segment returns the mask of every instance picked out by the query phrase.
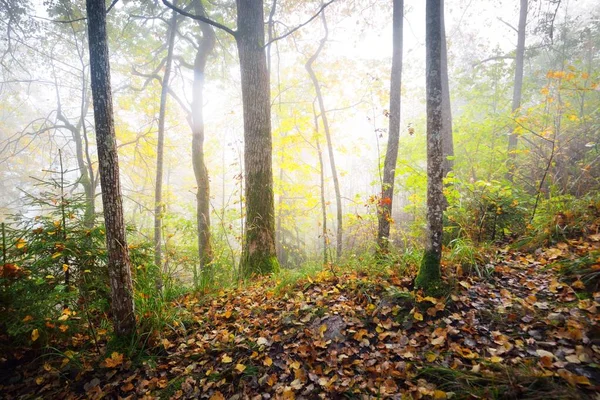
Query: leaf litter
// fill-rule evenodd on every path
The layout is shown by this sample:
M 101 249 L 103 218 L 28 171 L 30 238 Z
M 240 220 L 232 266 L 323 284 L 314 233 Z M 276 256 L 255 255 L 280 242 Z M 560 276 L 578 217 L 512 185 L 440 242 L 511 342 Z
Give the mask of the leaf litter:
M 73 339 L 71 348 L 57 359 L 16 364 L 0 378 L 0 392 L 9 397 L 107 398 L 238 399 L 387 398 L 600 398 L 600 338 L 598 282 L 559 275 L 565 263 L 591 254 L 600 247 L 598 241 L 571 240 L 530 254 L 515 252 L 507 248 L 499 250 L 489 276 L 450 276 L 448 280 L 453 289 L 445 298 L 433 298 L 411 291 L 411 279 L 390 272 L 383 275 L 349 272 L 334 274 L 327 270 L 299 281 L 280 293 L 272 288 L 273 283 L 265 278 L 239 290 L 225 290 L 209 298 L 183 297 L 176 305 L 186 318 L 177 328 L 153 343 L 157 356 L 135 362 L 118 352 L 101 354 L 79 350 L 86 338 Z

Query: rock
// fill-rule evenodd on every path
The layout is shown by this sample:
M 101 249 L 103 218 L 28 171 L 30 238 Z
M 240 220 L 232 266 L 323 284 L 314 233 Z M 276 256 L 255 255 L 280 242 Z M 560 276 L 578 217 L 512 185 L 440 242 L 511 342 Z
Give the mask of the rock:
M 328 340 L 340 342 L 344 340 L 345 336 L 343 332 L 346 328 L 346 324 L 343 320 L 339 315 L 335 315 L 322 318 L 318 318 L 313 321 L 310 327 L 316 337 L 321 337 L 321 333 L 324 341 L 330 341 Z

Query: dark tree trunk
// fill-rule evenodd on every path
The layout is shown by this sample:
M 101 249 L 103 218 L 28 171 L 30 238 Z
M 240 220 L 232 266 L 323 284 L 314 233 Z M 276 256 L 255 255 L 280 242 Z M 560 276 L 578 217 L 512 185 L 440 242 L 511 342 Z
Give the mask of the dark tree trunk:
M 321 18 L 325 31 L 325 36 L 321 40 L 318 49 L 309 59 L 306 63 L 305 67 L 312 81 L 316 94 L 325 134 L 332 175 L 334 186 L 336 201 L 337 220 L 336 239 L 336 262 L 340 259 L 342 253 L 343 237 L 343 213 L 341 199 L 341 192 L 334 154 L 329 123 L 327 116 L 323 97 L 318 79 L 312 67 L 312 65 L 318 57 L 324 46 L 328 38 L 328 32 L 324 10 L 322 11 Z
M 441 29 L 441 68 L 442 90 L 442 135 L 443 157 L 443 177 L 446 177 L 449 172 L 451 172 L 454 164 L 453 158 L 454 154 L 454 149 L 452 127 L 452 115 L 450 98 L 448 72 L 447 45 L 445 30 L 444 3 L 444 0 L 441 0 Z
M 512 111 L 515 117 L 521 105 L 523 79 L 524 61 L 527 16 L 528 10 L 528 0 L 520 0 L 520 13 L 518 31 L 518 40 L 516 52 L 515 74 L 514 83 L 512 105 Z M 509 135 L 508 152 L 508 164 L 507 179 L 513 182 L 515 164 L 516 152 L 518 141 L 518 137 L 513 128 L 513 132 Z
M 401 106 L 401 84 L 403 53 L 403 14 L 404 0 L 393 0 L 393 48 L 390 87 L 389 125 L 388 134 L 388 143 L 384 163 L 383 180 L 381 194 L 381 199 L 378 211 L 378 234 L 377 241 L 380 251 L 385 252 L 388 250 L 391 217 L 394 192 L 395 170 L 397 162 L 400 128 Z
M 177 29 L 177 13 L 173 11 L 168 30 L 167 51 L 164 76 L 162 82 L 158 124 L 157 151 L 157 163 L 155 189 L 155 204 L 154 227 L 154 245 L 155 251 L 154 258 L 155 264 L 162 273 L 162 221 L 164 208 L 162 202 L 163 171 L 164 169 L 164 147 L 165 123 L 171 72 L 175 37 Z M 157 280 L 157 284 L 161 289 L 162 285 L 162 280 L 159 273 Z
M 95 125 L 96 129 L 99 170 L 103 202 L 108 258 L 108 265 L 111 293 L 111 308 L 114 324 L 114 330 L 117 335 L 130 335 L 135 333 L 136 327 L 132 279 L 125 230 L 119 175 L 119 170 L 113 114 L 108 47 L 106 28 L 106 5 L 104 0 L 86 0 L 90 56 L 91 80 Z
M 237 8 L 237 23 L 238 29 L 235 36 L 240 60 L 245 146 L 244 157 L 246 189 L 246 221 L 245 238 L 242 252 L 241 269 L 244 275 L 265 274 L 272 273 L 280 268 L 276 257 L 272 160 L 272 148 L 270 102 L 270 89 L 264 44 L 263 1 L 252 0 L 236 0 Z
M 197 218 L 198 250 L 200 269 L 202 269 L 212 262 L 213 256 L 210 235 L 210 182 L 204 156 L 204 146 L 205 130 L 203 114 L 203 96 L 206 66 L 208 57 L 214 49 L 216 38 L 213 28 L 205 23 L 197 21 L 202 33 L 194 63 L 194 74 L 192 108 L 192 159 L 197 188 Z M 194 0 L 195 14 L 205 16 L 205 11 L 201 0 Z
M 424 256 L 415 283 L 415 288 L 421 288 L 430 293 L 435 293 L 441 283 L 441 275 L 440 266 L 442 251 L 443 214 L 444 203 L 442 173 L 443 156 L 442 145 L 442 92 L 441 65 L 441 0 L 427 0 L 426 5 L 426 76 L 427 110 L 427 232 Z

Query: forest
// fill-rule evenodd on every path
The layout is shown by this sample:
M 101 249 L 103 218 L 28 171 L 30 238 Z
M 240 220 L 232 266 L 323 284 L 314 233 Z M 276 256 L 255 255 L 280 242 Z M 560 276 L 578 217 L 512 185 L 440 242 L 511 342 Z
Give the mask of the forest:
M 595 0 L 0 0 L 0 398 L 14 399 L 600 399 L 600 4 Z

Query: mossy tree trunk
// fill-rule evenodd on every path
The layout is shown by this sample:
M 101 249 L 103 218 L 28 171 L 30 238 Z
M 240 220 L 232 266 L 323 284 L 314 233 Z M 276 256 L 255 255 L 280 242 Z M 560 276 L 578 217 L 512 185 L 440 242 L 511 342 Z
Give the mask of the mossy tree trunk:
M 382 253 L 387 252 L 389 243 L 390 227 L 394 192 L 395 170 L 397 161 L 400 129 L 401 103 L 401 91 L 403 36 L 403 14 L 404 0 L 393 0 L 393 50 L 390 89 L 390 101 L 389 118 L 388 141 L 384 164 L 381 198 L 378 210 L 378 234 L 377 241 L 379 249 Z
M 238 29 L 235 35 L 240 60 L 245 146 L 244 156 L 245 196 L 246 203 L 245 238 L 243 246 L 241 262 L 241 271 L 246 276 L 272 273 L 280 268 L 276 257 L 272 155 L 269 76 L 267 68 L 264 41 L 263 2 L 254 0 L 237 0 L 237 23 Z
M 106 29 L 106 5 L 104 0 L 86 0 L 87 13 L 92 94 L 97 142 L 98 160 L 106 233 L 108 265 L 111 293 L 111 310 L 116 334 L 128 336 L 135 333 L 136 326 L 132 279 L 125 230 L 119 174 L 119 168 L 114 124 L 107 34 Z
M 415 288 L 421 288 L 430 293 L 434 292 L 441 287 L 441 273 L 440 266 L 442 251 L 443 214 L 444 204 L 442 175 L 443 171 L 442 126 L 442 91 L 441 68 L 441 0 L 427 0 L 426 5 L 426 83 L 427 105 L 427 226 L 425 253 L 415 283 Z

